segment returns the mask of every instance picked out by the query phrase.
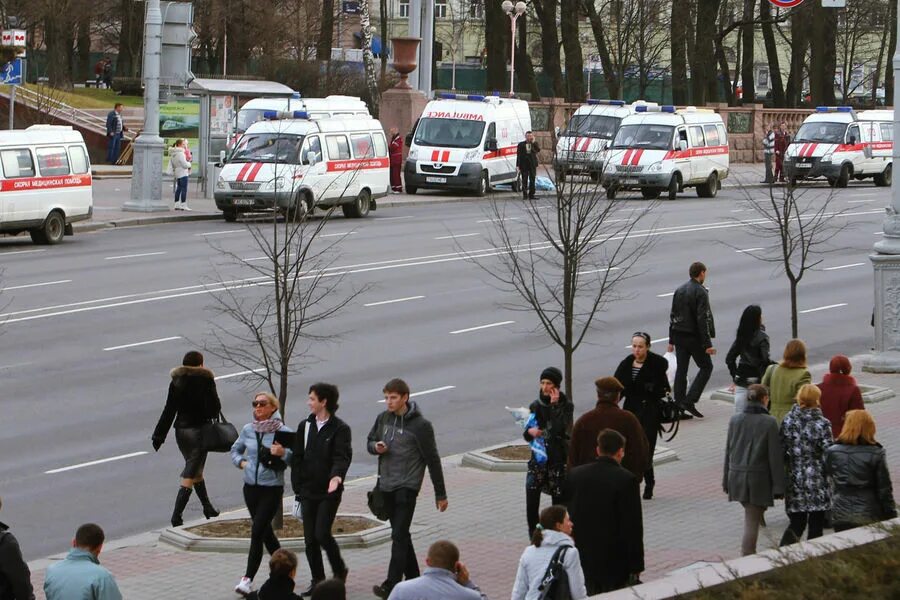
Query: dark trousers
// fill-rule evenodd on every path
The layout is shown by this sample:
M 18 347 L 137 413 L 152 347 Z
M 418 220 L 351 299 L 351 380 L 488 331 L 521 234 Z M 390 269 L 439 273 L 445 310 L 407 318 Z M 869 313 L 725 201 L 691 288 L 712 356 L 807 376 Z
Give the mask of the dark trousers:
M 244 499 L 252 520 L 250 546 L 245 576 L 253 580 L 258 570 L 263 556 L 263 544 L 270 555 L 280 548 L 280 544 L 272 528 L 271 522 L 282 506 L 283 486 L 260 486 L 245 484 L 243 489 Z
M 711 375 L 713 367 L 711 357 L 705 351 L 697 337 L 689 334 L 676 334 L 675 339 L 671 341 L 675 348 L 677 364 L 673 391 L 676 402 L 686 406 L 696 404 L 700 397 Z M 687 384 L 687 373 L 691 357 L 699 370 L 692 382 L 690 389 L 686 392 Z
M 528 525 L 529 539 L 533 534 L 535 529 L 539 521 L 539 515 L 542 489 L 531 489 L 526 486 L 526 516 Z M 564 498 L 561 496 L 552 496 L 552 505 L 564 505 Z
M 773 154 L 769 153 L 764 153 L 765 169 L 765 183 L 770 183 L 774 182 L 773 169 Z
M 302 516 L 304 531 L 305 551 L 311 574 L 312 580 L 317 581 L 325 579 L 324 567 L 321 552 L 324 548 L 334 575 L 342 574 L 345 569 L 345 564 L 341 556 L 337 543 L 332 534 L 332 528 L 341 500 L 341 494 L 331 494 L 328 498 L 319 500 L 307 499 L 302 499 Z
M 405 578 L 410 579 L 418 577 L 420 573 L 411 538 L 410 529 L 416 505 L 417 491 L 402 488 L 391 492 L 384 492 L 390 509 L 391 537 L 392 541 L 391 554 L 387 577 L 383 585 L 387 589 L 392 590 L 394 586 Z
M 109 137 L 108 138 L 108 144 L 106 162 L 113 165 L 119 158 L 121 141 L 123 136 L 123 133 L 116 133 Z
M 174 202 L 176 203 L 180 202 L 185 203 L 187 194 L 189 176 L 186 176 L 175 179 L 175 187 Z
M 585 585 L 588 595 L 594 595 L 622 589 L 628 586 L 629 582 L 629 573 L 590 573 L 586 570 L 584 571 L 585 579 Z
M 520 169 L 523 198 L 534 198 L 535 194 L 535 189 L 536 167 L 523 167 Z
M 644 431 L 648 444 L 649 451 L 650 465 L 648 469 L 644 474 L 644 480 L 646 485 L 651 486 L 655 485 L 655 476 L 653 466 L 653 458 L 658 435 L 661 417 L 658 409 L 645 407 L 639 417 L 640 422 Z
M 808 523 L 809 529 L 807 539 L 811 540 L 822 536 L 824 527 L 825 517 L 825 511 L 814 511 L 812 512 L 806 512 L 788 513 L 789 521 L 789 525 L 780 542 L 781 546 L 797 543 L 801 540 Z

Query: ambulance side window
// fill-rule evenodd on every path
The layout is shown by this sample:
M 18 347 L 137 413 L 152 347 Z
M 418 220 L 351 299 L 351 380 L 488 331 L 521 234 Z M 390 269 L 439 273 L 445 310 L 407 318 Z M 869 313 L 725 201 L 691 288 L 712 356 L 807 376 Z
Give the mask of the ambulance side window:
M 678 149 L 681 141 L 688 142 L 688 134 L 685 128 L 679 128 L 676 133 L 675 144 L 675 148 Z
M 708 146 L 717 146 L 721 145 L 719 138 L 719 133 L 715 125 L 704 125 L 704 130 Z
M 878 131 L 873 122 L 862 122 L 860 125 L 861 139 L 858 141 L 865 142 L 872 142 L 881 141 L 878 138 Z
M 8 179 L 23 177 L 35 177 L 35 171 L 34 164 L 31 153 L 28 149 L 12 149 L 0 151 L 0 163 L 2 163 L 4 177 Z
M 370 158 L 375 156 L 374 148 L 371 135 L 367 133 L 368 134 L 353 134 L 350 136 L 352 144 L 354 158 Z
M 42 176 L 56 176 L 69 174 L 69 161 L 65 148 L 61 147 L 36 148 L 36 153 L 39 170 Z
M 690 126 L 689 131 L 690 143 L 691 147 L 701 147 L 705 146 L 705 143 L 703 134 L 702 127 L 698 126 Z
M 317 155 L 317 161 L 321 163 L 322 157 L 322 151 L 319 138 L 316 136 L 308 137 L 306 147 L 303 151 L 302 160 L 303 165 L 309 165 L 308 153 L 312 152 Z
M 379 132 L 374 134 L 373 139 L 374 139 L 375 153 L 376 157 L 384 157 L 388 156 L 387 146 L 385 138 L 383 134 Z
M 89 163 L 84 149 L 80 146 L 69 146 L 69 154 L 72 166 L 72 172 L 75 174 L 83 174 L 89 172 Z
M 717 123 L 716 128 L 719 134 L 719 140 L 721 145 L 728 145 L 728 140 L 726 132 L 724 125 L 718 124 Z
M 326 137 L 326 144 L 330 160 L 345 160 L 351 158 L 349 145 L 345 136 L 341 135 L 331 135 Z
M 853 125 L 848 128 L 846 141 L 849 143 L 857 143 L 861 141 L 859 129 L 858 125 Z
M 881 123 L 880 126 L 881 132 L 881 136 L 883 141 L 893 141 L 893 123 Z

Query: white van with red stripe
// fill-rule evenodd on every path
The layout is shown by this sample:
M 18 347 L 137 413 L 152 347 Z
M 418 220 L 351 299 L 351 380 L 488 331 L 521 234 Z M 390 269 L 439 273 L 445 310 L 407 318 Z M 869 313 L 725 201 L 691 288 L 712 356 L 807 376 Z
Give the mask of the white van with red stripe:
M 441 94 L 440 98 L 429 102 L 407 138 L 409 151 L 404 168 L 405 190 L 412 195 L 420 188 L 472 190 L 481 195 L 486 195 L 494 184 L 511 183 L 517 189 L 516 155 L 518 143 L 525 141 L 525 132 L 532 128 L 528 102 L 516 99 L 502 99 L 498 96 Z
M 65 235 L 72 235 L 72 223 L 91 218 L 93 210 L 91 166 L 86 146 L 81 133 L 68 126 L 34 125 L 24 130 L 0 131 L 0 234 L 15 235 L 28 230 L 34 243 L 47 244 L 59 243 Z
M 226 221 L 235 221 L 240 213 L 295 209 L 308 213 L 317 207 L 328 209 L 339 205 L 346 217 L 364 217 L 375 207 L 375 200 L 386 195 L 389 187 L 389 163 L 387 142 L 380 122 L 375 119 L 360 117 L 308 120 L 305 113 L 279 113 L 278 118 L 255 123 L 239 138 L 222 168 L 214 192 L 217 207 L 222 210 Z
M 858 114 L 849 106 L 825 107 L 816 107 L 816 112 L 807 117 L 785 152 L 784 165 L 785 175 L 793 185 L 798 180 L 819 177 L 825 177 L 830 185 L 843 188 L 847 186 L 851 178 L 862 179 L 871 177 L 879 187 L 891 185 L 892 161 L 893 112 L 885 110 L 868 110 Z
M 600 100 L 592 99 L 577 109 L 570 118 L 565 130 L 559 133 L 554 162 L 554 170 L 558 181 L 564 181 L 566 176 L 570 174 L 588 175 L 595 181 L 600 179 L 603 171 L 603 153 L 614 137 L 623 118 L 636 112 L 636 106 L 657 106 L 657 103 L 650 103 L 640 100 L 628 105 L 622 100 Z
M 235 131 L 238 135 L 246 131 L 252 124 L 266 119 L 266 113 L 271 111 L 282 112 L 305 111 L 310 120 L 315 120 L 334 117 L 357 116 L 371 116 L 365 102 L 358 97 L 339 95 L 331 95 L 324 98 L 302 98 L 300 94 L 295 92 L 290 98 L 257 98 L 247 101 L 240 109 L 237 114 L 237 125 Z
M 699 197 L 714 197 L 721 186 L 721 180 L 728 177 L 730 165 L 727 133 L 721 116 L 712 110 L 689 107 L 680 110 L 673 106 L 637 106 L 635 114 L 624 118 L 606 155 L 602 181 L 609 199 L 614 199 L 619 190 L 640 190 L 645 199 L 656 199 L 665 191 L 669 199 L 675 199 L 678 193 L 689 187 L 695 187 Z

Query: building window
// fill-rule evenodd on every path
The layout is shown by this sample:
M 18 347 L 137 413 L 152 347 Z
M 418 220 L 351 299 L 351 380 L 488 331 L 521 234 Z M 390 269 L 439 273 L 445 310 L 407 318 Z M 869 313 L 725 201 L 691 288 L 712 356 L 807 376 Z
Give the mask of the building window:
M 434 6 L 435 18 L 447 18 L 447 5 L 446 0 L 437 0 Z
M 399 7 L 399 18 L 409 18 L 410 5 L 408 1 L 406 2 L 400 2 Z
M 482 0 L 471 0 L 469 8 L 469 16 L 472 18 L 480 19 L 484 17 L 483 16 L 484 5 Z

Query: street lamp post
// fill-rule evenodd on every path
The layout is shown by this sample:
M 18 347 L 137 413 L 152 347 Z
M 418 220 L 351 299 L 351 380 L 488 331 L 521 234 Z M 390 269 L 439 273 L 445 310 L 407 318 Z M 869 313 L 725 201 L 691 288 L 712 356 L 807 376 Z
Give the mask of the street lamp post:
M 526 11 L 526 2 L 520 1 L 514 4 L 511 0 L 504 0 L 501 5 L 502 9 L 511 18 L 511 43 L 510 66 L 510 90 L 509 94 L 512 98 L 514 94 L 514 69 L 515 51 L 516 23 L 517 19 Z

